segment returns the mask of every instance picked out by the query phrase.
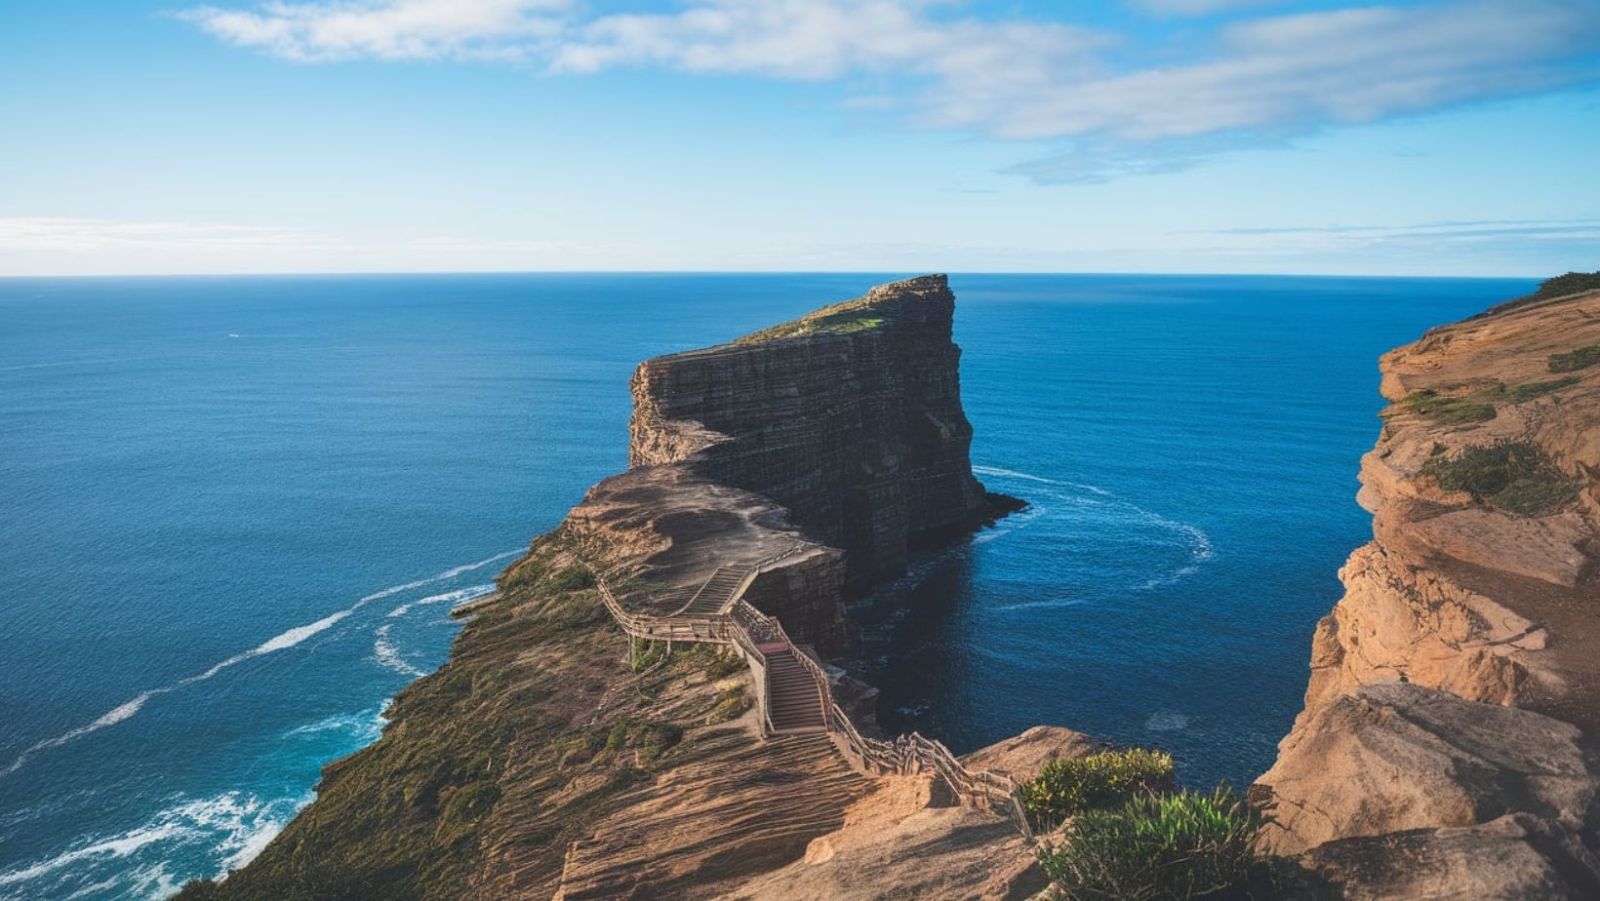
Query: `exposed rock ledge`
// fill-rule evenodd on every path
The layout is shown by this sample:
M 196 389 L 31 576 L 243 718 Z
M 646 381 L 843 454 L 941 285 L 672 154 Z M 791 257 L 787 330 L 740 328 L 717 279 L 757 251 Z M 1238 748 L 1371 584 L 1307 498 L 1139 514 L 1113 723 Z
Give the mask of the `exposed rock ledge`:
M 1031 859 L 1002 820 L 964 808 L 944 808 L 930 785 L 876 783 L 849 767 L 824 733 L 760 739 L 744 665 L 708 646 L 678 652 L 636 675 L 627 642 L 591 587 L 590 568 L 602 570 L 633 612 L 672 613 L 719 567 L 789 554 L 758 577 L 744 597 L 825 652 L 842 641 L 841 601 L 846 587 L 899 571 L 911 546 L 977 525 L 1008 506 L 973 479 L 967 457 L 971 431 L 960 405 L 952 296 L 942 275 L 876 287 L 868 295 L 729 345 L 646 361 L 634 376 L 633 469 L 596 484 L 562 524 L 501 575 L 498 595 L 476 604 L 444 667 L 399 694 L 379 742 L 326 768 L 316 799 L 253 862 L 220 883 L 193 883 L 187 898 L 542 898 L 780 896 L 809 892 L 874 898 L 893 894 L 900 878 L 942 896 L 1006 897 L 1039 880 Z M 1043 730 L 983 752 L 984 766 L 1033 767 L 1051 754 L 1081 754 L 1094 743 L 1064 730 Z M 861 854 L 884 864 L 839 892 L 837 865 Z M 880 827 L 929 844 L 921 851 L 875 842 Z
M 1374 541 L 1354 553 L 1340 574 L 1347 593 L 1317 628 L 1304 710 L 1252 795 L 1274 805 L 1278 823 L 1270 838 L 1277 851 L 1296 853 L 1355 898 L 1600 898 L 1600 869 L 1594 856 L 1600 774 L 1593 757 L 1600 723 L 1600 623 L 1600 364 L 1571 369 L 1564 361 L 1600 353 L 1600 291 L 1512 304 L 1428 335 L 1383 357 L 1382 394 L 1391 401 L 1378 446 L 1363 459 L 1359 499 L 1374 515 Z M 1461 483 L 1452 467 L 1474 448 L 1516 449 L 1525 481 L 1500 488 L 1492 472 Z

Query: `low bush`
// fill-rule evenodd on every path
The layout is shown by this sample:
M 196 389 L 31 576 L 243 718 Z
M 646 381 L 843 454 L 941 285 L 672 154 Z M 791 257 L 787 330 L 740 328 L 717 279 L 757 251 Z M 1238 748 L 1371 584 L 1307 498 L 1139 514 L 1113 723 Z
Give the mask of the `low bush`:
M 1547 363 L 1548 370 L 1553 373 L 1573 372 L 1581 370 L 1600 363 L 1600 344 L 1582 347 L 1568 353 L 1554 354 L 1549 357 Z
M 1109 751 L 1076 758 L 1053 760 L 1046 764 L 1037 776 L 1022 785 L 1022 796 L 1027 813 L 1040 828 L 1050 828 L 1086 810 L 1115 806 L 1136 795 L 1170 791 L 1175 787 L 1173 758 L 1165 752 L 1136 748 L 1123 751 Z
M 706 720 L 707 724 L 717 724 L 736 718 L 749 709 L 753 702 L 743 687 L 739 686 L 724 692 L 708 715 Z
M 1400 402 L 1400 407 L 1444 424 L 1469 424 L 1493 420 L 1497 414 L 1494 404 L 1471 398 L 1441 395 L 1430 389 L 1426 389 L 1411 394 Z
M 1558 379 L 1527 383 L 1506 388 L 1504 393 L 1515 402 L 1527 401 L 1579 383 L 1582 379 L 1574 376 Z
M 1422 466 L 1421 472 L 1434 478 L 1447 490 L 1468 492 L 1478 501 L 1518 515 L 1537 515 L 1564 504 L 1574 496 L 1577 485 L 1553 467 L 1537 446 L 1526 442 L 1504 442 L 1491 446 L 1470 448 L 1455 458 L 1445 459 L 1435 456 Z
M 593 573 L 585 566 L 581 564 L 572 564 L 562 569 L 549 578 L 547 586 L 553 592 L 565 592 L 583 590 L 594 587 L 596 583 Z
M 1137 795 L 1115 810 L 1090 810 L 1078 815 L 1061 844 L 1042 850 L 1039 861 L 1048 876 L 1074 901 L 1153 901 L 1170 899 L 1243 897 L 1258 865 L 1256 847 L 1264 819 L 1224 785 L 1208 795 L 1186 791 L 1163 796 Z

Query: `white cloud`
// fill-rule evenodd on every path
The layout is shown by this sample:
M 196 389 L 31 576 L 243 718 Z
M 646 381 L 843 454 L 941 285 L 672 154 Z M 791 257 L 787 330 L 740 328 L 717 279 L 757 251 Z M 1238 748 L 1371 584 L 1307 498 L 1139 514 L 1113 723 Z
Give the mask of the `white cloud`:
M 315 234 L 292 228 L 266 226 L 188 223 L 165 221 L 135 221 L 56 217 L 0 217 L 0 251 L 94 251 L 118 248 L 133 249 L 153 247 L 193 249 L 239 247 L 299 247 L 324 245 L 327 239 Z
M 569 75 L 632 67 L 803 80 L 839 80 L 852 90 L 865 81 L 874 102 L 888 109 L 910 109 L 917 124 L 976 131 L 1006 140 L 1075 140 L 1078 154 L 1116 157 L 1098 173 L 1161 171 L 1175 161 L 1162 142 L 1184 142 L 1206 135 L 1272 141 L 1332 124 L 1364 122 L 1600 80 L 1600 5 L 1590 0 L 1471 0 L 1352 8 L 1236 21 L 1212 32 L 1187 31 L 1183 47 L 1151 46 L 1059 22 L 985 18 L 946 0 L 688 0 L 671 12 L 595 14 L 565 0 L 405 0 L 292 3 L 277 0 L 250 11 L 198 8 L 182 15 L 228 41 L 304 62 L 353 58 L 515 57 Z M 1254 5 L 1252 0 L 1140 0 L 1148 10 L 1197 14 Z
M 559 15 L 569 5 L 567 0 L 334 0 L 330 2 L 292 3 L 273 0 L 250 12 L 203 6 L 181 12 L 180 17 L 231 43 L 264 50 L 288 59 L 309 62 L 371 57 L 388 60 L 450 58 L 514 58 L 523 55 L 533 41 L 554 35 L 563 25 Z
M 1202 16 L 1276 4 L 1282 0 L 1132 0 L 1131 6 L 1161 16 Z

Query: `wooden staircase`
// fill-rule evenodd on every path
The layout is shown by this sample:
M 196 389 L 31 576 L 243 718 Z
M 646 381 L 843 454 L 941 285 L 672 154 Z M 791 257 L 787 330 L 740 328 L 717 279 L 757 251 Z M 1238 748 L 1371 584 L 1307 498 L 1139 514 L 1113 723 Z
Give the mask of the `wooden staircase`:
M 724 613 L 731 606 L 750 575 L 755 571 L 754 567 L 741 565 L 725 565 L 718 568 L 685 605 L 676 612 L 680 615 L 712 615 Z
M 766 675 L 772 728 L 775 733 L 824 732 L 827 727 L 822 695 L 814 674 L 796 658 L 797 649 L 792 645 L 781 641 L 759 645 L 767 664 Z

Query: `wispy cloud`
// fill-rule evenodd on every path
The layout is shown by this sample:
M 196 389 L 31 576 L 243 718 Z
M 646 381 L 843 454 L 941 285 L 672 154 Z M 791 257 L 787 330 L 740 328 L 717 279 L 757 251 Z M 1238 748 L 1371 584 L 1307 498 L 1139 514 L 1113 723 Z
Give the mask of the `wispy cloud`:
M 1073 142 L 1069 152 L 1016 169 L 1040 182 L 1090 180 L 1186 167 L 1230 144 L 1280 140 L 1331 125 L 1369 121 L 1600 81 L 1600 5 L 1590 0 L 1470 0 L 1366 6 L 1288 15 L 1260 11 L 1209 30 L 1187 31 L 1182 46 L 1142 44 L 1132 35 L 1107 33 L 1060 21 L 981 16 L 977 7 L 927 0 L 689 0 L 672 11 L 598 15 L 568 0 L 380 0 L 303 3 L 275 1 L 244 11 L 201 6 L 181 15 L 229 42 L 304 62 L 350 59 L 516 58 L 553 73 L 575 75 L 627 67 L 844 83 L 848 91 L 868 82 L 873 102 L 921 125 L 972 131 L 1003 139 Z M 1263 5 L 1252 0 L 1134 0 L 1144 9 L 1167 15 L 1200 15 Z
M 546 39 L 556 36 L 564 26 L 569 0 L 382 0 L 297 3 L 272 1 L 249 11 L 205 5 L 180 12 L 178 16 L 232 44 L 264 50 L 287 59 L 304 62 L 322 62 L 368 57 L 386 60 L 410 60 L 443 58 L 510 59 L 524 56 Z
M 120 248 L 158 247 L 164 249 L 185 248 L 274 247 L 285 248 L 327 246 L 328 238 L 313 233 L 286 227 L 158 221 L 139 221 L 54 217 L 0 217 L 0 251 L 93 251 Z

